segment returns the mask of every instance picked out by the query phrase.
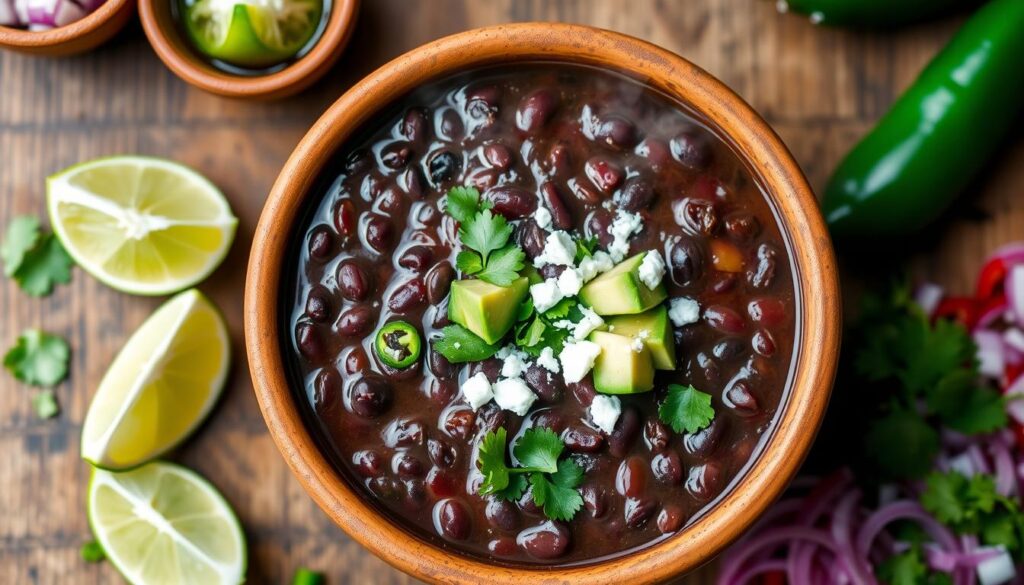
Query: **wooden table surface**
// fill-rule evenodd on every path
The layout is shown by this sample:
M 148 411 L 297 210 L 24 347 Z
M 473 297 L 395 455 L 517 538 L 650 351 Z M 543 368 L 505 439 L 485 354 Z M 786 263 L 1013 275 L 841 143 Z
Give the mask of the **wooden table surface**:
M 202 287 L 227 314 L 237 356 L 226 396 L 206 425 L 174 457 L 206 475 L 224 492 L 245 524 L 250 546 L 249 578 L 252 583 L 287 583 L 297 566 L 328 571 L 332 583 L 413 583 L 358 546 L 324 517 L 291 476 L 268 435 L 256 403 L 245 363 L 242 329 L 242 289 L 250 240 L 267 192 L 290 151 L 319 113 L 355 80 L 399 54 L 432 39 L 469 28 L 511 21 L 556 20 L 590 24 L 642 37 L 677 52 L 709 70 L 745 97 L 778 130 L 818 190 L 839 158 L 872 124 L 956 29 L 962 16 L 887 33 L 867 34 L 816 28 L 798 16 L 777 14 L 769 0 L 418 0 L 365 0 L 358 31 L 347 52 L 326 79 L 300 97 L 272 104 L 234 102 L 204 94 L 177 79 L 157 60 L 136 24 L 92 55 L 51 61 L 3 52 L 0 61 L 0 226 L 19 213 L 44 215 L 44 177 L 73 163 L 114 153 L 140 153 L 174 158 L 198 169 L 223 188 L 241 222 L 237 241 L 223 266 Z M 62 409 L 58 418 L 40 422 L 32 412 L 29 389 L 0 373 L 0 583 L 120 583 L 110 564 L 89 565 L 79 559 L 79 546 L 90 537 L 83 505 L 89 469 L 78 457 L 80 427 L 90 398 L 113 355 L 160 300 L 118 294 L 76 268 L 72 283 L 41 300 L 27 297 L 9 280 L 0 283 L 0 340 L 6 348 L 23 328 L 40 327 L 68 337 L 73 349 L 69 380 L 55 389 Z M 914 262 L 919 272 L 966 292 L 984 252 L 1024 234 L 1024 184 L 1024 142 L 1019 131 L 976 188 L 969 220 L 954 219 Z M 686 581 L 712 583 L 713 569 L 705 569 Z

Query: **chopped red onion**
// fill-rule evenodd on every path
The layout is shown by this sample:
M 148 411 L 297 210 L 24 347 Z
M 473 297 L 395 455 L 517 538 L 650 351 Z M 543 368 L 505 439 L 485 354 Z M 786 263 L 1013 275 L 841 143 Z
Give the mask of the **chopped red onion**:
M 15 10 L 13 0 L 0 0 L 0 26 L 17 26 L 21 24 L 21 22 Z
M 86 11 L 77 4 L 69 0 L 28 0 L 28 25 L 40 25 L 52 27 L 64 26 L 80 19 L 86 15 Z
M 933 315 L 944 295 L 944 289 L 939 285 L 932 283 L 922 283 L 916 290 L 914 296 L 915 301 L 930 319 Z
M 977 355 L 980 373 L 989 378 L 997 378 L 1004 372 L 1005 364 L 1005 346 L 1002 335 L 994 331 L 983 329 L 976 329 L 972 335 L 977 346 Z
M 1015 317 L 1015 322 L 1020 322 L 1024 316 L 1024 265 L 1018 264 L 1009 269 L 1006 279 L 1005 286 L 1009 306 Z

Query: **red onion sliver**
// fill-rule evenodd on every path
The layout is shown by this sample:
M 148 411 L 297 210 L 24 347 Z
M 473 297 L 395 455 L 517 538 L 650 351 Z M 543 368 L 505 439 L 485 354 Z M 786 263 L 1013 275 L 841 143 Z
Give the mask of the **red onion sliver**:
M 1024 243 L 1014 242 L 1003 246 L 999 248 L 989 256 L 985 263 L 991 260 L 997 258 L 1001 259 L 1009 267 L 1019 264 L 1024 264 Z
M 994 441 L 989 444 L 988 449 L 994 463 L 995 473 L 996 488 L 999 493 L 1005 496 L 1009 496 L 1017 493 L 1017 482 L 1014 471 L 1014 465 L 1010 452 L 1004 443 L 1000 441 Z
M 733 582 L 738 585 L 745 585 L 754 582 L 754 578 L 765 573 L 776 572 L 781 572 L 785 570 L 785 561 L 777 559 L 770 559 L 759 562 L 753 565 L 748 569 L 741 573 Z
M 1005 285 L 1006 293 L 1009 306 L 1014 315 L 1016 322 L 1024 322 L 1024 265 L 1014 265 L 1008 272 Z
M 982 375 L 991 378 L 997 378 L 1003 374 L 1005 367 L 1005 344 L 1001 334 L 994 331 L 982 329 L 976 329 L 973 334 L 973 338 L 977 346 L 977 357 L 979 364 L 979 370 Z
M 920 306 L 925 314 L 930 318 L 933 316 L 935 311 L 944 295 L 944 289 L 939 285 L 932 283 L 924 283 L 919 286 L 915 292 L 914 297 L 915 302 Z
M 21 23 L 14 6 L 13 0 L 0 0 L 0 26 L 19 26 Z
M 953 535 L 949 530 L 930 515 L 916 502 L 908 500 L 903 500 L 880 508 L 870 515 L 860 528 L 856 541 L 856 549 L 859 555 L 866 555 L 875 539 L 884 527 L 894 521 L 902 519 L 913 520 L 919 523 L 935 540 L 939 545 L 947 549 L 956 551 L 960 550 L 959 544 Z
M 737 579 L 746 560 L 756 553 L 767 547 L 776 547 L 793 541 L 804 542 L 809 542 L 833 552 L 837 553 L 836 546 L 828 534 L 819 529 L 804 527 L 779 527 L 767 530 L 747 541 L 743 547 L 732 549 L 731 554 L 724 559 L 718 581 L 720 585 L 742 584 Z

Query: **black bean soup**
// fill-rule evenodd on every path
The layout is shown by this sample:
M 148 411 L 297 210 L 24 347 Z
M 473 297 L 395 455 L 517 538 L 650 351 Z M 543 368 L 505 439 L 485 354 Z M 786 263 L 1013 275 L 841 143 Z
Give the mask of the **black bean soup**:
M 683 529 L 726 492 L 760 448 L 786 392 L 794 349 L 796 303 L 790 257 L 774 215 L 756 180 L 730 147 L 671 100 L 627 78 L 591 68 L 556 64 L 538 64 L 507 69 L 489 69 L 442 80 L 416 91 L 347 145 L 301 231 L 296 267 L 283 286 L 293 305 L 287 329 L 292 342 L 286 356 L 340 472 L 400 525 L 442 547 L 502 564 L 576 564 L 611 557 L 655 543 Z M 449 287 L 462 276 L 454 268 L 459 246 L 456 221 L 445 213 L 444 194 L 459 185 L 474 186 L 514 227 L 513 239 L 526 253 L 527 263 L 542 253 L 549 230 L 564 230 L 576 237 L 596 237 L 599 250 L 612 245 L 611 225 L 620 211 L 638 215 L 643 224 L 629 240 L 629 255 L 656 249 L 665 258 L 667 299 L 688 298 L 700 304 L 698 321 L 674 327 L 677 370 L 657 372 L 653 391 L 619 396 L 622 411 L 609 434 L 589 419 L 588 407 L 597 395 L 591 374 L 570 385 L 532 361 L 521 376 L 538 398 L 523 417 L 490 402 L 472 410 L 460 388 L 469 377 L 482 371 L 492 383 L 499 379 L 502 359 L 455 365 L 430 347 L 448 321 Z M 477 494 L 482 480 L 476 460 L 479 441 L 487 432 L 504 426 L 510 439 L 538 425 L 559 433 L 567 454 L 585 470 L 579 490 L 585 504 L 569 522 L 549 520 L 527 493 L 517 502 Z M 709 425 L 693 433 L 676 433 L 659 418 L 658 409 L 669 383 L 688 384 L 711 395 L 715 416 Z M 423 339 L 422 357 L 412 366 L 398 371 L 384 364 L 372 348 L 376 330 L 397 318 L 415 325 Z M 541 277 L 554 277 L 563 266 L 542 267 Z

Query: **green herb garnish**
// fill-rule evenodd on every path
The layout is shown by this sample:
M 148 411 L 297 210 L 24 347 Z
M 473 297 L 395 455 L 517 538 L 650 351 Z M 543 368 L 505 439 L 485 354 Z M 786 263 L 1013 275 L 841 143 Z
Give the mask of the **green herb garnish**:
M 50 293 L 55 283 L 69 283 L 73 262 L 57 238 L 52 234 L 42 234 L 39 229 L 39 220 L 31 216 L 21 216 L 13 219 L 5 233 L 3 241 L 0 245 L 0 257 L 4 264 L 4 274 L 13 278 L 26 293 L 33 296 L 43 296 Z
M 52 387 L 66 378 L 70 349 L 64 338 L 34 329 L 23 331 L 14 347 L 9 350 L 4 357 L 3 364 L 18 380 L 31 385 L 47 387 Z
M 59 407 L 54 394 L 53 390 L 43 390 L 32 396 L 32 401 L 33 407 L 40 419 L 48 419 L 56 416 L 59 412 Z
M 697 390 L 691 385 L 684 386 L 671 383 L 668 387 L 668 393 L 658 412 L 661 420 L 679 433 L 694 433 L 709 425 L 715 416 L 715 412 L 711 404 L 711 395 Z
M 80 550 L 80 557 L 87 562 L 94 563 L 102 562 L 106 557 L 105 552 L 101 545 L 94 539 L 83 544 Z
M 925 490 L 920 497 L 921 505 L 938 520 L 959 534 L 977 534 L 986 546 L 1004 546 L 1009 552 L 1019 552 L 1024 538 L 1024 517 L 1016 501 L 997 492 L 994 477 L 980 473 L 968 478 L 955 471 L 944 473 L 934 472 L 927 477 Z
M 519 246 L 508 243 L 513 230 L 504 217 L 491 211 L 488 202 L 482 202 L 478 190 L 470 187 L 454 187 L 447 193 L 446 212 L 460 223 L 458 234 L 464 249 L 456 256 L 456 266 L 461 272 L 498 286 L 508 286 L 519 277 L 519 273 L 524 267 L 525 254 Z
M 894 555 L 888 558 L 879 565 L 876 571 L 876 575 L 881 582 L 891 585 L 952 585 L 950 574 L 929 570 L 924 560 L 924 556 L 920 544 L 915 543 L 911 548 L 900 554 Z
M 298 568 L 293 576 L 292 585 L 323 585 L 326 581 L 325 577 L 322 573 L 303 568 Z
M 491 357 L 500 349 L 498 344 L 489 344 L 463 326 L 456 324 L 452 324 L 445 327 L 441 332 L 441 337 L 433 341 L 433 349 L 439 352 L 451 363 L 460 363 L 481 361 Z
M 503 427 L 486 434 L 480 445 L 478 465 L 485 478 L 478 491 L 482 495 L 490 494 L 509 500 L 515 500 L 521 497 L 525 490 L 528 476 L 534 503 L 541 507 L 548 518 L 564 521 L 569 521 L 583 505 L 582 497 L 576 489 L 582 481 L 583 469 L 571 459 L 559 459 L 564 449 L 564 444 L 557 434 L 549 429 L 541 428 L 529 428 L 517 442 L 513 451 L 521 466 L 509 467 L 506 463 L 506 449 L 507 433 Z

